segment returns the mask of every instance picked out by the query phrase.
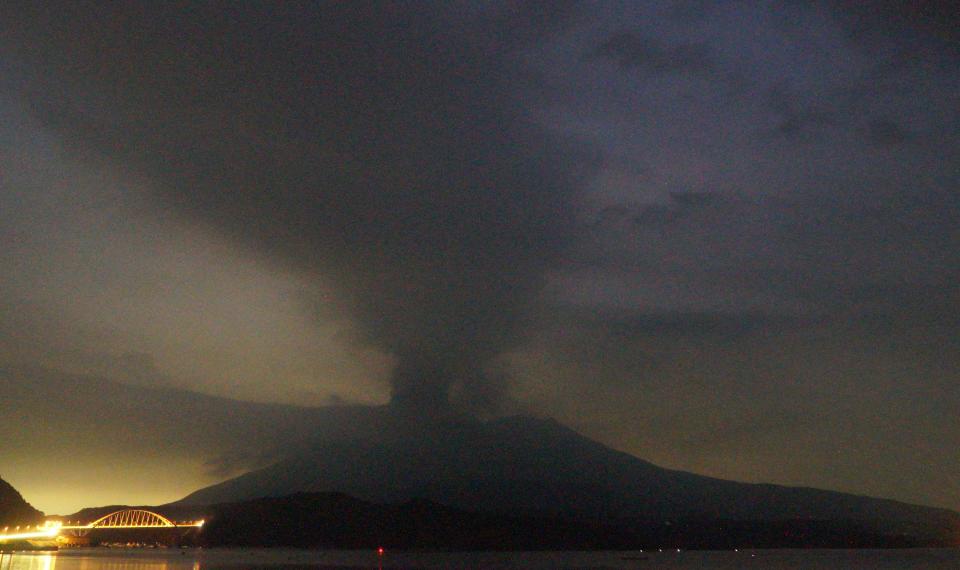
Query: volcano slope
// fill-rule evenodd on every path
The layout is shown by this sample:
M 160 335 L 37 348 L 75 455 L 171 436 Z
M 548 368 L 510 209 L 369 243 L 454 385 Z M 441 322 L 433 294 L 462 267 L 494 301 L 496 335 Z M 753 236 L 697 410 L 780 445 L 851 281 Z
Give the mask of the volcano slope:
M 960 532 L 960 514 L 947 510 L 818 489 L 734 482 L 664 468 L 595 442 L 554 421 L 518 416 L 489 421 L 467 420 L 413 423 L 380 408 L 376 413 L 351 415 L 353 430 L 341 429 L 335 437 L 318 439 L 307 452 L 302 450 L 282 461 L 192 493 L 177 503 L 183 505 L 211 505 L 304 492 L 338 492 L 381 503 L 426 500 L 463 509 L 518 516 L 555 517 L 638 528 L 676 524 L 726 523 L 731 525 L 812 521 L 849 525 L 886 536 L 910 538 L 910 544 L 952 544 Z

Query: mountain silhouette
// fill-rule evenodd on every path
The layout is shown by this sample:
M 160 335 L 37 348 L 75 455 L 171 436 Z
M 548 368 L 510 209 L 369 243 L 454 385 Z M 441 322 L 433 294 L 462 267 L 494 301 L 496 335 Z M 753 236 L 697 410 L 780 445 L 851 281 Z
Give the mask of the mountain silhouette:
M 305 492 L 341 492 L 369 501 L 392 503 L 421 499 L 463 509 L 522 516 L 557 516 L 586 521 L 632 521 L 637 524 L 666 525 L 692 520 L 759 521 L 846 521 L 864 525 L 883 533 L 913 537 L 919 540 L 948 541 L 960 532 L 960 514 L 947 510 L 817 489 L 734 482 L 663 468 L 633 456 L 609 448 L 553 421 L 520 416 L 488 421 L 460 420 L 417 424 L 386 412 L 375 414 L 353 414 L 350 432 L 357 436 L 346 438 L 319 437 L 310 451 L 301 451 L 282 461 L 192 493 L 176 504 L 195 505 L 226 503 Z
M 0 525 L 4 526 L 37 523 L 43 518 L 43 513 L 32 507 L 12 485 L 0 478 Z

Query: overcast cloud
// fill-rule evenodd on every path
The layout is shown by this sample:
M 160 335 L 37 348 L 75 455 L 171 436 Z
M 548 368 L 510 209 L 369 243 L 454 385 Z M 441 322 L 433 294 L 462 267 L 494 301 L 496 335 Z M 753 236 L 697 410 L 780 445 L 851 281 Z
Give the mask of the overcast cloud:
M 745 480 L 805 484 L 960 508 L 959 468 L 946 459 L 960 444 L 957 328 L 960 315 L 960 82 L 956 16 L 945 1 L 920 10 L 905 2 L 690 2 L 456 5 L 302 4 L 5 4 L 0 10 L 0 255 L 0 356 L 5 364 L 101 376 L 133 385 L 175 387 L 246 400 L 287 403 L 403 403 L 418 411 L 549 414 L 600 440 L 665 466 Z M 210 443 L 197 458 L 180 449 L 169 453 L 204 466 L 222 445 Z M 184 495 L 201 481 L 199 476 L 182 480 Z M 30 493 L 27 474 L 13 483 Z

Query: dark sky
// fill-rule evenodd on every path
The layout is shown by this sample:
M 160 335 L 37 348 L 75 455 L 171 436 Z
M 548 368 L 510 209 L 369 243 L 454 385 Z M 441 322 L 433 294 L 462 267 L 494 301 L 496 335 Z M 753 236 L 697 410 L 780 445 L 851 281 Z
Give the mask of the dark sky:
M 529 413 L 557 418 L 591 437 L 662 465 L 726 478 L 816 486 L 960 509 L 960 290 L 960 21 L 949 2 L 815 2 L 665 2 L 219 3 L 3 2 L 0 9 L 0 394 L 31 421 L 60 426 L 49 406 L 29 397 L 76 375 L 121 382 L 133 391 L 123 408 L 84 419 L 98 436 L 70 440 L 88 459 L 72 472 L 114 478 L 91 501 L 71 499 L 50 473 L 64 468 L 61 444 L 25 428 L 5 444 L 0 472 L 43 510 L 63 511 L 93 503 L 172 500 L 225 474 L 209 466 L 233 444 L 223 425 L 198 446 L 155 446 L 103 474 L 112 432 L 128 443 L 181 432 L 133 419 L 165 387 L 252 402 L 305 405 L 393 403 L 415 415 Z M 101 409 L 96 390 L 79 389 L 68 399 L 76 410 Z

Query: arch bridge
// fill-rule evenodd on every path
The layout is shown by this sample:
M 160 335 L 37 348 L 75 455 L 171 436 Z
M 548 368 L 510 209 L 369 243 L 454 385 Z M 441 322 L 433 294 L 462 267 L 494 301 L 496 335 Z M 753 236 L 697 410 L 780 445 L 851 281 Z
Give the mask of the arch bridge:
M 75 536 L 81 536 L 93 530 L 100 529 L 198 529 L 204 525 L 204 520 L 175 522 L 159 514 L 143 509 L 124 509 L 107 514 L 87 524 L 63 524 L 59 522 L 48 521 L 43 525 L 38 525 L 34 527 L 22 527 L 0 529 L 0 542 L 15 540 L 33 540 L 54 539 L 65 531 Z
M 141 509 L 127 509 L 108 514 L 88 524 L 85 528 L 109 528 L 113 529 L 130 528 L 165 528 L 181 526 L 200 526 L 195 523 L 190 523 L 186 525 L 179 525 L 171 521 L 163 516 L 153 512 Z
M 85 525 L 61 525 L 60 529 L 83 533 L 97 529 L 148 529 L 181 528 L 186 529 L 203 527 L 204 520 L 175 522 L 157 513 L 143 509 L 124 509 L 107 514 Z

